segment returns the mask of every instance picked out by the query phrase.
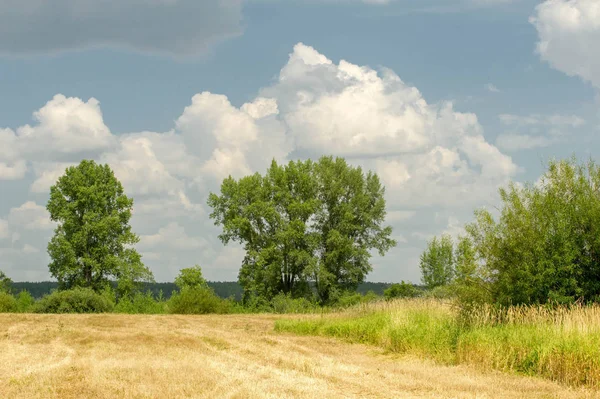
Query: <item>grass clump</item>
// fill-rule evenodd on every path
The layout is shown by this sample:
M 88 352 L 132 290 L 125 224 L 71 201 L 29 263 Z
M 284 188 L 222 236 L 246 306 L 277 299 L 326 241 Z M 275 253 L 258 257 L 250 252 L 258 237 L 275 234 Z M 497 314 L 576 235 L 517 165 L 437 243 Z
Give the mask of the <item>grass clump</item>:
M 162 314 L 166 313 L 166 302 L 161 298 L 155 299 L 150 292 L 144 294 L 140 292 L 136 292 L 132 297 L 125 297 L 120 299 L 114 309 L 114 313 L 133 314 Z
M 448 302 L 431 299 L 412 299 L 362 305 L 344 311 L 309 318 L 280 320 L 275 323 L 275 331 L 285 331 L 305 335 L 321 335 L 341 338 L 349 341 L 375 345 L 395 353 L 408 354 L 432 358 L 446 364 L 470 364 L 485 369 L 505 371 L 540 376 L 574 386 L 582 385 L 596 388 L 600 387 L 600 305 L 549 308 L 542 306 L 527 306 L 499 309 L 488 306 L 470 308 L 468 316 L 462 313 Z

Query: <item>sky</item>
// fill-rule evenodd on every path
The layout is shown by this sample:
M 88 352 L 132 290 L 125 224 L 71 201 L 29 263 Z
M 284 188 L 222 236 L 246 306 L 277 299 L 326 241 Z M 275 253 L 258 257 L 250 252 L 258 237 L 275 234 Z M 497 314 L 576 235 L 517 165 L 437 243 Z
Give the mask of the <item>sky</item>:
M 218 192 L 222 178 L 264 172 L 272 159 L 283 162 L 329 155 L 344 156 L 350 163 L 378 173 L 385 186 L 389 223 L 399 244 L 384 257 L 374 256 L 370 281 L 420 281 L 419 256 L 432 236 L 444 234 L 459 236 L 477 208 L 499 208 L 498 188 L 511 182 L 536 182 L 550 159 L 571 157 L 599 159 L 600 137 L 600 0 L 161 0 L 0 0 L 0 269 L 15 281 L 50 280 L 46 247 L 55 227 L 45 208 L 50 188 L 68 167 L 86 158 L 109 164 L 134 201 L 133 229 L 141 237 L 137 248 L 158 281 L 172 281 L 180 269 L 199 264 L 208 280 L 235 281 L 244 252 L 238 244 L 223 245 L 217 237 L 221 229 L 214 225 L 206 202 L 209 192 Z

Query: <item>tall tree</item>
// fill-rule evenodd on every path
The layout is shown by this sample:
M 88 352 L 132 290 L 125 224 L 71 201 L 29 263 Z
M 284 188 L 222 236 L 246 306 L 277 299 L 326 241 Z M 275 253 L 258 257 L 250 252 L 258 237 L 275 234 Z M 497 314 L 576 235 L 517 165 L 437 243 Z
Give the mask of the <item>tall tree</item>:
M 124 294 L 131 290 L 138 281 L 153 281 L 151 271 L 145 267 L 139 254 L 132 246 L 140 240 L 132 231 L 129 222 L 134 201 L 126 196 L 123 188 L 108 165 L 101 165 L 89 160 L 84 160 L 77 166 L 69 167 L 64 174 L 50 190 L 50 198 L 47 206 L 51 219 L 58 223 L 55 233 L 48 245 L 48 250 L 51 260 L 49 267 L 51 274 L 58 280 L 60 289 L 82 286 L 100 290 L 112 279 L 117 279 Z
M 453 245 L 451 237 L 447 235 L 443 235 L 440 240 L 436 237 L 429 241 L 426 249 L 422 254 L 420 260 L 420 266 L 422 274 L 422 282 L 430 289 L 441 286 L 448 285 L 452 280 L 454 276 L 454 254 Z
M 391 226 L 383 226 L 386 217 L 385 198 L 385 189 L 376 174 L 370 171 L 365 174 L 360 167 L 352 167 L 342 158 L 329 157 L 322 157 L 315 166 L 315 177 L 318 183 L 318 197 L 320 204 L 314 216 L 315 221 L 314 228 L 319 237 L 318 252 L 318 261 L 311 264 L 309 271 L 316 285 L 321 301 L 325 302 L 329 300 L 332 292 L 342 290 L 355 290 L 372 269 L 370 262 L 371 250 L 375 249 L 382 256 L 397 243 L 391 237 L 392 230 Z
M 309 160 L 278 165 L 274 160 L 264 176 L 257 174 L 236 180 L 230 177 L 224 180 L 221 187 L 221 195 L 211 194 L 207 203 L 214 209 L 210 216 L 224 229 L 220 237 L 223 242 L 236 241 L 242 243 L 246 252 L 239 274 L 240 282 L 247 295 L 257 295 L 270 298 L 280 292 L 302 295 L 307 293 L 309 281 L 315 282 L 322 301 L 327 301 L 332 290 L 355 288 L 371 269 L 369 249 L 378 249 L 382 255 L 396 243 L 390 238 L 391 228 L 381 226 L 385 218 L 384 189 L 374 173 L 364 174 L 361 169 L 351 167 L 342 158 L 322 157 L 317 164 Z
M 313 255 L 317 240 L 316 234 L 310 231 L 309 220 L 319 205 L 317 197 L 317 186 L 312 174 L 313 165 L 311 161 L 303 162 L 290 162 L 287 166 L 282 166 L 273 161 L 265 176 L 256 174 L 236 180 L 231 177 L 224 180 L 221 187 L 221 195 L 210 194 L 208 203 L 213 209 L 211 216 L 217 225 L 222 225 L 224 231 L 219 237 L 226 245 L 230 240 L 242 243 L 246 252 L 239 274 L 239 280 L 245 291 L 245 296 L 257 295 L 268 299 L 281 292 L 299 295 L 307 289 L 307 276 L 305 270 L 309 263 L 314 261 Z

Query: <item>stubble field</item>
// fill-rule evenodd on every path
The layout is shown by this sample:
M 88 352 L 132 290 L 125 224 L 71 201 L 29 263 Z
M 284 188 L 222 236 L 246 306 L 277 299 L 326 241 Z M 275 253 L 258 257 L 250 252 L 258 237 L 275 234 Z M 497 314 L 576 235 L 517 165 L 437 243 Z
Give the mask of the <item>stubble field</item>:
M 346 343 L 323 337 L 305 337 L 274 332 L 274 322 L 283 316 L 258 315 L 196 316 L 98 315 L 58 315 L 0 314 L 0 398 L 349 398 L 564 398 L 599 397 L 594 391 L 566 387 L 549 381 L 494 372 L 484 373 L 465 366 L 443 366 L 421 359 L 389 355 L 376 348 Z

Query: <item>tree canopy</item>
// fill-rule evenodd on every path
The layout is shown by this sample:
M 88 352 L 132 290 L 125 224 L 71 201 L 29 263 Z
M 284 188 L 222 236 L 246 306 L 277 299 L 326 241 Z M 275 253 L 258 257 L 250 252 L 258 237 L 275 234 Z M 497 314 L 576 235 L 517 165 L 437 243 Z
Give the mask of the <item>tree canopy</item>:
M 443 235 L 440 240 L 436 237 L 427 243 L 427 248 L 422 254 L 420 258 L 420 266 L 422 274 L 422 282 L 430 289 L 449 284 L 452 280 L 454 276 L 454 251 L 451 237 L 447 235 Z
M 481 210 L 476 212 L 476 220 L 467 227 L 479 259 L 486 266 L 484 280 L 488 281 L 494 297 L 498 302 L 509 304 L 556 302 L 571 302 L 580 298 L 587 300 L 599 300 L 600 290 L 600 169 L 592 160 L 585 164 L 578 164 L 575 159 L 551 162 L 546 172 L 537 183 L 523 186 L 512 184 L 507 188 L 500 190 L 503 205 L 497 222 L 489 211 Z
M 77 166 L 69 167 L 66 171 L 50 189 L 50 197 L 47 206 L 52 221 L 58 222 L 54 235 L 48 245 L 48 250 L 51 260 L 49 267 L 52 276 L 58 280 L 60 288 L 87 287 L 97 290 L 104 288 L 110 279 L 116 279 L 119 283 L 118 288 L 124 294 L 130 292 L 139 281 L 152 281 L 152 272 L 143 265 L 140 255 L 132 246 L 140 240 L 132 231 L 129 222 L 134 201 L 126 196 L 123 188 L 108 165 L 101 165 L 89 160 L 84 160 Z
M 181 269 L 179 275 L 175 278 L 174 282 L 176 286 L 180 289 L 189 288 L 195 289 L 200 288 L 208 288 L 208 284 L 203 276 L 202 271 L 200 266 L 196 265 L 194 267 Z
M 449 238 L 430 242 L 422 257 L 423 281 L 431 287 L 443 281 L 450 284 L 459 298 L 465 303 L 492 302 L 503 305 L 553 303 L 571 303 L 578 300 L 591 301 L 600 301 L 600 169 L 592 160 L 582 165 L 571 159 L 550 162 L 547 170 L 535 184 L 512 184 L 500 190 L 501 206 L 496 217 L 488 210 L 482 209 L 475 211 L 475 220 L 466 226 L 467 237 L 460 237 L 455 249 Z M 446 276 L 445 267 L 432 265 L 448 263 L 437 261 L 439 253 L 447 253 L 441 258 L 449 259 L 450 254 L 455 253 L 452 261 L 453 279 L 431 277 L 436 275 Z M 440 252 L 441 247 L 448 248 Z
M 274 160 L 264 176 L 257 173 L 237 180 L 231 177 L 223 180 L 220 196 L 211 192 L 208 203 L 213 210 L 211 217 L 223 230 L 220 239 L 226 244 L 231 241 L 241 242 L 246 252 L 239 274 L 239 280 L 247 295 L 257 295 L 269 299 L 281 291 L 297 296 L 307 294 L 310 282 L 314 282 L 321 301 L 326 302 L 334 292 L 347 289 L 355 289 L 372 269 L 370 262 L 371 250 L 376 249 L 382 255 L 396 243 L 391 237 L 391 227 L 383 227 L 386 213 L 383 187 L 377 175 L 371 172 L 365 174 L 360 167 L 351 167 L 343 158 L 323 157 L 318 161 L 293 161 L 281 166 Z

